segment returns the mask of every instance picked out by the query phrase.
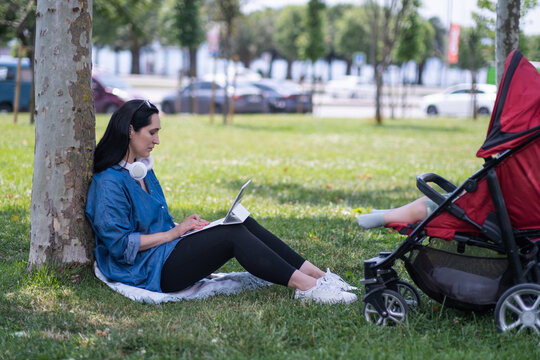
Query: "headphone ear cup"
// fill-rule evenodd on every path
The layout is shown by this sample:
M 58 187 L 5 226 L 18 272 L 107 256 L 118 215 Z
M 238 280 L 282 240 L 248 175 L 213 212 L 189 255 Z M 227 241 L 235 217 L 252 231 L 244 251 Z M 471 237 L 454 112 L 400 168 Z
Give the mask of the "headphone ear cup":
M 148 171 L 152 169 L 154 162 L 153 158 L 150 156 L 146 158 L 142 158 L 138 161 L 136 161 L 130 164 L 122 160 L 119 164 L 122 167 L 128 170 L 131 177 L 136 180 L 140 180 L 144 179 Z
M 132 163 L 128 170 L 129 170 L 130 176 L 134 179 L 136 180 L 140 180 L 144 179 L 147 173 L 147 167 L 145 163 L 138 161 L 133 163 Z
M 152 156 L 148 156 L 150 157 L 142 158 L 139 161 L 143 163 L 146 167 L 148 171 L 152 169 L 154 164 L 154 160 L 153 160 Z

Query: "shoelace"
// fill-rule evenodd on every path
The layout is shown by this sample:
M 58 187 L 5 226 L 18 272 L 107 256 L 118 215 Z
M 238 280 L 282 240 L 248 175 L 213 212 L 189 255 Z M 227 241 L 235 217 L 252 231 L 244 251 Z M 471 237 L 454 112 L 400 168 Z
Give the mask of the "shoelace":
M 349 284 L 345 281 L 338 275 L 331 272 L 330 271 L 328 268 L 327 271 L 325 275 L 325 278 L 330 279 L 330 281 L 333 281 L 340 285 L 342 288 L 347 289 L 357 289 L 357 288 Z

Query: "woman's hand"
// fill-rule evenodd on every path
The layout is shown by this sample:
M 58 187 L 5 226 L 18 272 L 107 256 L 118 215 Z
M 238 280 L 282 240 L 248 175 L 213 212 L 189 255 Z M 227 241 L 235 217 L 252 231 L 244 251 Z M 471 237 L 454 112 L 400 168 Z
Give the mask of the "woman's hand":
M 184 219 L 181 223 L 176 225 L 172 230 L 178 235 L 177 237 L 181 236 L 187 232 L 196 229 L 201 229 L 210 222 L 200 218 L 198 214 L 192 214 Z
M 210 223 L 205 220 L 200 218 L 197 214 L 193 214 L 184 219 L 180 224 L 175 223 L 175 227 L 166 232 L 162 232 L 153 234 L 145 234 L 140 236 L 140 242 L 139 251 L 143 251 L 151 248 L 174 240 L 180 237 L 190 230 L 201 228 Z

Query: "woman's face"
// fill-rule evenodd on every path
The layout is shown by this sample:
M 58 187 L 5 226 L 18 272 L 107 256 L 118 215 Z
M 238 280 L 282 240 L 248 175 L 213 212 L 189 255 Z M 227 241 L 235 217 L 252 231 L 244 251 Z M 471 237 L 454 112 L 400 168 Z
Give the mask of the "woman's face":
M 129 160 L 127 159 L 128 162 L 132 162 L 136 159 L 144 158 L 149 156 L 155 145 L 159 145 L 159 136 L 158 134 L 161 127 L 160 124 L 160 119 L 158 114 L 152 114 L 150 118 L 150 124 L 139 129 L 139 131 L 134 131 L 131 125 L 130 126 Z

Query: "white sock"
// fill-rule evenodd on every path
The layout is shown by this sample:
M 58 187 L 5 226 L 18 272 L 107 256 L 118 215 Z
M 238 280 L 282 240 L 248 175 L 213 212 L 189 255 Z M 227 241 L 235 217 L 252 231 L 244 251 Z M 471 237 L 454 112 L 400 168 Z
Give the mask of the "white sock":
M 357 216 L 357 221 L 360 226 L 365 229 L 375 228 L 377 227 L 381 227 L 385 225 L 385 222 L 384 217 L 385 213 L 381 213 L 373 213 L 362 215 Z
M 392 210 L 390 209 L 372 209 L 370 212 L 370 214 L 381 213 L 386 213 Z

